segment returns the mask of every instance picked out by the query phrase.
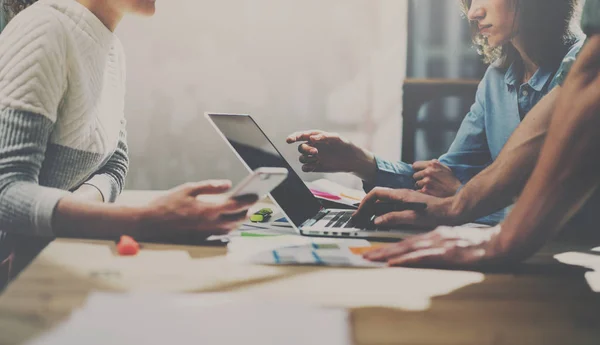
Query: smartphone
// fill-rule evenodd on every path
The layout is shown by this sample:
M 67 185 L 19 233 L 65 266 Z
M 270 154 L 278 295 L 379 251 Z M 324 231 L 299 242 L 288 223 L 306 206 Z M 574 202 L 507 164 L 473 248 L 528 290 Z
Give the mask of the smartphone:
M 231 198 L 241 197 L 247 195 L 256 195 L 261 199 L 265 197 L 274 189 L 282 183 L 288 177 L 288 170 L 285 168 L 276 168 L 266 167 L 264 168 L 258 168 L 232 190 Z

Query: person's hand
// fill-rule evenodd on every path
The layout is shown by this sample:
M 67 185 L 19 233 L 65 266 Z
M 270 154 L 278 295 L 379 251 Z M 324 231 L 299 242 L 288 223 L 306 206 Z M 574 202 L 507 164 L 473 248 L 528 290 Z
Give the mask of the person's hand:
M 401 225 L 413 225 L 421 227 L 429 227 L 433 228 L 439 225 L 452 225 L 456 224 L 457 215 L 453 207 L 452 198 L 439 198 L 423 194 L 412 190 L 383 188 L 379 187 L 374 189 L 366 195 L 358 209 L 355 213 L 353 217 L 359 217 L 368 212 L 373 204 L 379 202 L 399 202 L 424 203 L 428 205 L 425 210 L 419 211 L 409 210 L 389 213 L 378 217 L 374 221 L 377 226 L 391 227 Z
M 413 165 L 413 169 L 416 173 L 412 177 L 417 181 L 416 184 L 417 190 L 425 194 L 426 194 L 438 197 L 447 197 L 454 196 L 462 184 L 455 176 L 451 169 L 437 160 L 432 160 L 430 161 L 425 161 L 415 162 Z
M 210 202 L 198 199 L 200 195 L 222 194 L 231 188 L 231 181 L 207 181 L 197 183 L 187 183 L 172 190 L 162 197 L 157 199 L 147 206 L 141 221 L 140 234 L 142 238 L 154 238 L 169 237 L 179 235 L 197 235 L 203 237 L 214 235 L 225 234 L 239 227 L 241 223 L 247 219 L 248 210 L 259 198 L 255 194 L 236 199 L 224 198 L 219 201 Z
M 292 134 L 286 139 L 287 143 L 291 144 L 299 142 L 298 150 L 301 154 L 299 160 L 303 164 L 302 169 L 305 172 L 325 172 L 329 173 L 338 172 L 343 172 L 354 173 L 362 177 L 369 174 L 370 170 L 374 173 L 376 169 L 374 156 L 369 152 L 359 147 L 336 133 L 330 133 L 322 131 L 314 130 L 312 131 L 303 131 Z
M 386 262 L 391 266 L 418 266 L 450 268 L 454 267 L 475 266 L 488 263 L 497 262 L 504 257 L 504 252 L 499 244 L 498 237 L 502 228 L 498 226 L 490 229 L 459 227 L 441 227 L 429 233 L 407 239 L 399 243 L 379 248 L 364 254 L 365 259 L 377 262 Z

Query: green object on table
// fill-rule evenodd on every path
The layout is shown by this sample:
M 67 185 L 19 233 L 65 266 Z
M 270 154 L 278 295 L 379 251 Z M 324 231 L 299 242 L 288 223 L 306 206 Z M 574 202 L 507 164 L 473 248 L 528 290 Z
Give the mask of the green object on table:
M 253 222 L 266 222 L 270 219 L 272 214 L 273 214 L 273 210 L 269 208 L 264 208 L 255 213 L 250 217 L 250 221 Z

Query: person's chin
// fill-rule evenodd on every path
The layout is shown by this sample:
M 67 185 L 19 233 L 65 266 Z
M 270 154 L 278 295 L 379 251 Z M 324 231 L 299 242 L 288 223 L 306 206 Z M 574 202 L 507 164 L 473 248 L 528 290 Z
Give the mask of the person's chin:
M 489 37 L 488 36 L 487 42 L 489 47 L 493 48 L 497 48 L 503 45 L 504 43 L 504 41 L 496 39 Z
M 491 35 L 486 38 L 486 39 L 488 46 L 492 48 L 497 48 L 502 46 L 510 42 L 510 38 L 498 35 Z
M 136 11 L 138 15 L 145 16 L 149 17 L 154 15 L 156 11 L 156 9 L 154 6 L 144 8 L 137 11 Z
M 142 5 L 136 10 L 137 14 L 144 16 L 152 16 L 154 15 L 156 11 L 155 0 L 142 0 Z

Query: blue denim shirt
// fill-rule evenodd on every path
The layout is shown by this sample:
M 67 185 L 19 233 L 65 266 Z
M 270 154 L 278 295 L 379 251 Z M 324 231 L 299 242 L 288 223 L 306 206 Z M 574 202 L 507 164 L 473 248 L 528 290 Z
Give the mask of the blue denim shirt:
M 529 111 L 550 91 L 557 85 L 556 76 L 561 74 L 562 65 L 557 69 L 541 67 L 527 83 L 519 83 L 523 72 L 521 61 L 513 63 L 508 69 L 503 69 L 493 66 L 489 67 L 478 88 L 475 102 L 461 124 L 455 139 L 447 153 L 440 157 L 439 161 L 451 168 L 456 177 L 463 185 L 488 166 L 496 159 L 509 138 Z M 416 181 L 411 177 L 414 173 L 411 165 L 401 162 L 392 162 L 376 157 L 377 169 L 375 185 L 385 187 L 414 189 Z M 488 224 L 498 224 L 505 216 L 508 210 L 503 210 L 478 221 Z M 570 47 L 567 57 L 575 57 L 583 42 L 578 42 Z M 365 189 L 371 189 L 369 185 L 365 184 Z

